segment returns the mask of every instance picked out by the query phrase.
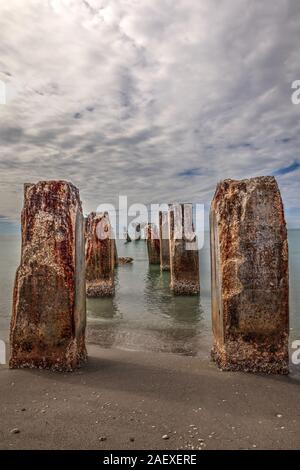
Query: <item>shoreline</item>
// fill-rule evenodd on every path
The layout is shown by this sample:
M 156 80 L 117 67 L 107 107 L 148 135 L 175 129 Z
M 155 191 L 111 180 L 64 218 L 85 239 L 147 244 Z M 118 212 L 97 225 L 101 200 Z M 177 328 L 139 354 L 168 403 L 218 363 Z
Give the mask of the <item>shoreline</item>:
M 123 450 L 150 449 L 156 450 L 239 449 L 295 449 L 300 447 L 300 407 L 299 403 L 300 377 L 296 375 L 284 376 L 265 376 L 235 372 L 221 372 L 209 359 L 168 353 L 154 353 L 116 349 L 104 349 L 88 343 L 89 360 L 87 365 L 72 373 L 58 373 L 36 369 L 9 370 L 7 366 L 0 366 L 0 386 L 2 399 L 0 406 L 0 449 L 84 449 Z

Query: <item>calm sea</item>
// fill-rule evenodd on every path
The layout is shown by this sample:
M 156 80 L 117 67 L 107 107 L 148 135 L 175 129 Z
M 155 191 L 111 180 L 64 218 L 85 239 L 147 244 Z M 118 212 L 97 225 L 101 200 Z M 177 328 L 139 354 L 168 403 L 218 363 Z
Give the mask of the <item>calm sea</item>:
M 116 296 L 111 299 L 90 299 L 87 303 L 88 329 L 88 341 L 106 348 L 114 347 L 139 351 L 143 350 L 209 356 L 212 339 L 210 313 L 210 267 L 208 234 L 207 232 L 204 247 L 200 252 L 201 297 L 174 297 L 169 290 L 169 273 L 160 273 L 159 267 L 149 267 L 145 240 L 128 244 L 118 243 L 118 256 L 130 256 L 135 259 L 132 265 L 119 266 L 116 273 Z M 13 282 L 20 255 L 20 236 L 16 234 L 0 233 L 0 339 L 8 340 L 9 324 L 11 311 Z M 290 316 L 291 340 L 300 339 L 300 230 L 290 230 L 289 235 L 290 267 Z

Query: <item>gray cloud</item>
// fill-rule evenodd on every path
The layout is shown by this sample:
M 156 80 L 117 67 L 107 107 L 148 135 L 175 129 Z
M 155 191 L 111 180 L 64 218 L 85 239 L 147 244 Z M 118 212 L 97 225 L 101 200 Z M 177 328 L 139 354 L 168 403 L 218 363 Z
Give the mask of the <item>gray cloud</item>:
M 82 0 L 29 0 L 21 3 L 16 0 L 0 4 L 0 79 L 7 83 L 7 106 L 0 106 L 0 145 L 0 213 L 18 219 L 23 197 L 22 182 L 56 178 L 72 180 L 80 189 L 85 211 L 94 210 L 101 202 L 114 202 L 118 194 L 127 194 L 132 202 L 165 202 L 179 199 L 209 204 L 217 182 L 225 177 L 242 178 L 265 174 L 277 174 L 290 222 L 300 213 L 298 196 L 300 167 L 294 165 L 299 159 L 299 130 L 300 107 L 291 104 L 291 83 L 300 77 L 299 62 L 300 48 L 299 44 L 300 16 L 298 0 L 201 0 Z
M 10 144 L 14 144 L 20 142 L 23 135 L 23 129 L 20 127 L 6 127 L 5 125 L 0 127 L 0 145 L 2 146 L 6 146 Z

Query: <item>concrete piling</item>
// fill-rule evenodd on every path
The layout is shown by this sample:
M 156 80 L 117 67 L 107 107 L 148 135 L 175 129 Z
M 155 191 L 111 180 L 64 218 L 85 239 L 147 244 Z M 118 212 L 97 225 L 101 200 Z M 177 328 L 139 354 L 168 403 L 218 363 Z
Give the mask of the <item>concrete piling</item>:
M 169 237 L 168 214 L 169 213 L 160 211 L 159 214 L 159 224 L 160 246 L 160 266 L 162 271 L 169 271 L 170 269 L 170 260 Z
M 169 207 L 169 240 L 170 262 L 171 281 L 170 286 L 174 294 L 181 294 L 186 295 L 199 294 L 200 290 L 199 271 L 199 254 L 196 237 L 193 231 L 193 219 L 192 204 L 171 204 Z
M 282 201 L 275 177 L 258 177 L 247 180 L 225 180 L 218 185 L 211 205 L 210 222 L 211 240 L 212 288 L 212 318 L 214 338 L 212 356 L 221 369 L 269 373 L 288 374 L 288 337 L 289 333 L 288 278 L 288 247 L 286 226 Z
M 87 297 L 97 297 L 112 296 L 114 293 L 114 268 L 116 264 L 115 246 L 115 240 L 113 236 L 111 224 L 107 213 L 99 213 L 91 212 L 87 218 L 85 224 L 86 246 L 86 289 Z
M 21 220 L 22 230 L 22 243 L 21 260 L 15 279 L 10 337 L 11 347 L 10 368 L 36 367 L 58 370 L 72 370 L 86 361 L 85 334 L 86 318 L 84 243 L 83 218 L 79 192 L 73 184 L 63 181 L 42 181 L 36 184 L 25 184 L 24 189 L 24 203 Z
M 149 264 L 158 265 L 160 265 L 160 245 L 159 234 L 156 225 L 152 223 L 149 223 L 146 228 L 146 232 L 147 248 L 148 254 Z

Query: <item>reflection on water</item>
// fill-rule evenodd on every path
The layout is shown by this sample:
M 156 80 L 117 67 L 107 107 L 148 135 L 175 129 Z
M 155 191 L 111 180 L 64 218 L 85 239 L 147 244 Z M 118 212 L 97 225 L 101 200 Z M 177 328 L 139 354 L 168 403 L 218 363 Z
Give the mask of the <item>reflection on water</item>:
M 119 256 L 132 256 L 134 260 L 133 264 L 119 266 L 116 273 L 116 296 L 112 299 L 88 299 L 88 341 L 107 347 L 114 346 L 137 350 L 147 350 L 172 352 L 195 355 L 202 349 L 209 338 L 209 334 L 204 338 L 203 332 L 209 333 L 204 320 L 204 314 L 201 304 L 201 296 L 173 296 L 169 288 L 170 276 L 168 272 L 160 272 L 159 266 L 149 266 L 147 256 L 146 243 L 143 241 L 118 246 Z
M 119 266 L 116 272 L 116 294 L 114 298 L 88 299 L 87 303 L 88 323 L 88 341 L 106 347 L 117 347 L 138 350 L 173 352 L 192 355 L 209 355 L 212 339 L 210 313 L 210 270 L 208 234 L 206 232 L 205 245 L 200 252 L 200 274 L 201 296 L 174 297 L 169 290 L 169 273 L 165 272 L 161 274 L 159 267 L 155 266 L 149 268 L 145 241 L 133 242 L 125 245 L 121 242 L 118 247 L 119 256 L 130 256 L 134 258 L 133 264 Z M 0 233 L 0 339 L 8 340 L 12 300 L 13 281 L 20 256 L 20 236 L 14 234 Z M 291 342 L 300 338 L 300 231 L 289 231 L 290 273 L 290 310 Z
M 117 305 L 114 298 L 104 298 L 100 300 L 91 298 L 87 300 L 89 301 L 88 309 L 88 313 L 90 321 L 95 321 L 98 319 L 110 319 L 117 318 L 119 314 Z
M 201 311 L 200 300 L 198 296 L 193 296 L 189 297 L 185 296 L 180 297 L 176 297 L 172 295 L 169 288 L 170 280 L 170 274 L 166 272 L 161 273 L 158 266 L 152 266 L 147 269 L 144 293 L 145 302 L 149 312 L 154 315 L 164 315 L 168 318 L 172 319 L 175 323 L 179 322 L 183 323 L 187 322 L 195 326 L 200 318 Z

